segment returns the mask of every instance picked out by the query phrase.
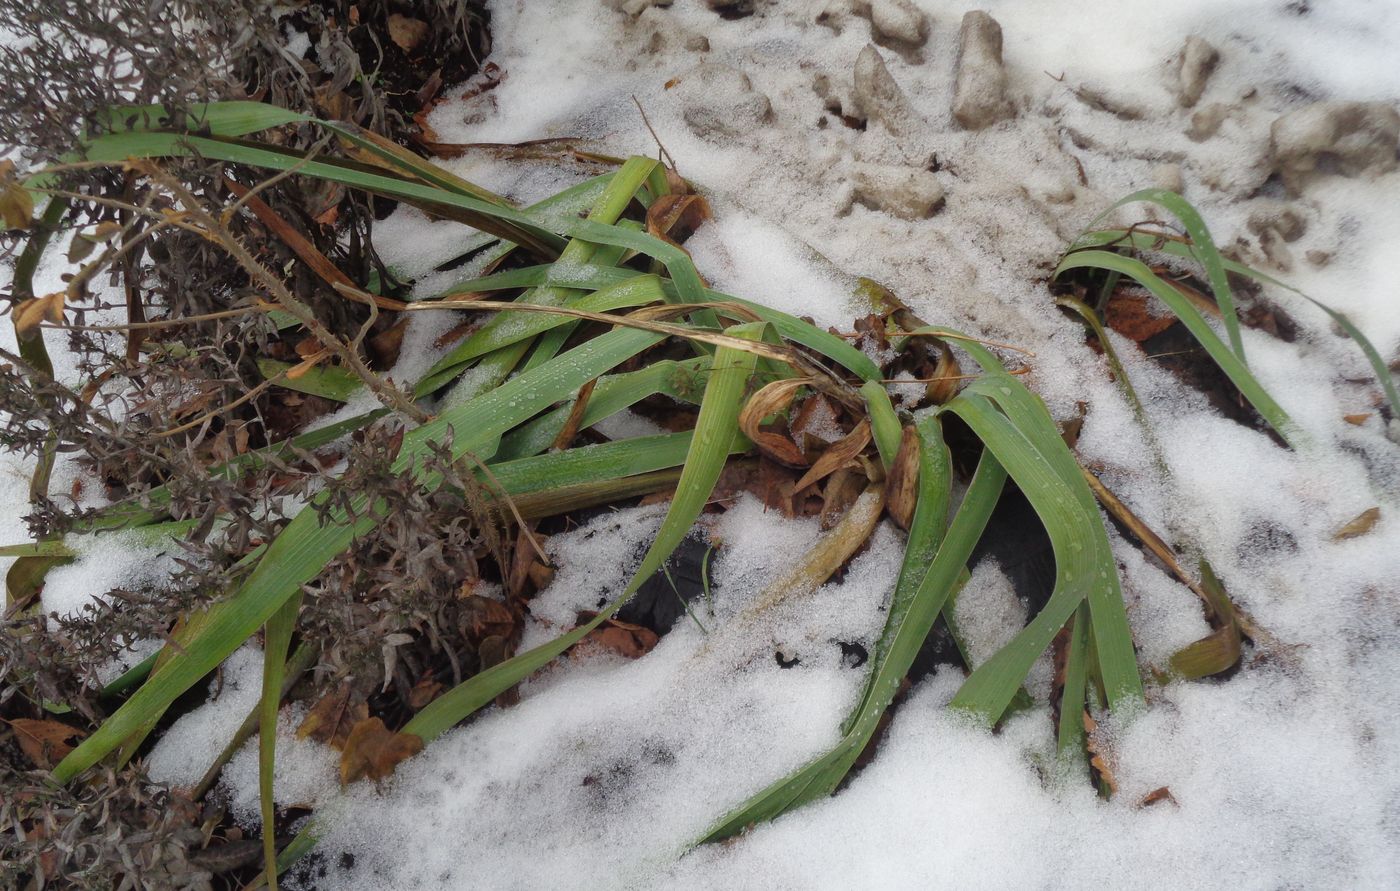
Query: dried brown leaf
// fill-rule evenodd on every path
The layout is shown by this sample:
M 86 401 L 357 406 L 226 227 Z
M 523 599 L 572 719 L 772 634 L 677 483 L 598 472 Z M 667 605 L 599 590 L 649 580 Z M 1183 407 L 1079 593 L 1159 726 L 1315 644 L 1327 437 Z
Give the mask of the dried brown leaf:
M 600 648 L 634 659 L 639 658 L 652 650 L 659 640 L 658 635 L 649 628 L 615 619 L 607 619 L 605 623 L 588 634 L 576 647 L 574 652 L 587 652 L 591 649 Z M 584 612 L 579 614 L 578 620 L 580 624 L 592 619 L 596 614 Z
M 415 735 L 390 731 L 379 717 L 372 717 L 356 723 L 348 736 L 342 754 L 340 768 L 341 783 L 347 785 L 363 778 L 378 780 L 390 776 L 398 764 L 422 750 L 424 743 L 423 739 Z
M 368 717 L 368 706 L 364 700 L 354 695 L 348 686 L 341 686 L 327 694 L 312 707 L 297 729 L 296 736 L 301 739 L 310 738 L 339 750 L 343 750 L 354 726 Z
M 783 411 L 789 406 L 798 391 L 810 382 L 804 378 L 790 378 L 771 382 L 752 395 L 742 409 L 739 419 L 740 430 L 765 454 L 774 460 L 791 467 L 807 467 L 809 460 L 788 436 L 763 429 L 761 425 L 765 418 Z
M 401 49 L 407 53 L 411 52 L 420 45 L 427 36 L 429 31 L 429 26 L 426 22 L 397 13 L 388 16 L 388 28 L 390 39 Z
M 0 216 L 7 229 L 27 229 L 32 225 L 34 208 L 32 195 L 25 189 L 16 176 L 14 163 L 8 159 L 0 161 Z
M 902 529 L 909 530 L 917 500 L 917 490 L 919 475 L 919 443 L 917 433 L 912 425 L 903 427 L 900 445 L 886 479 L 886 508 L 892 518 Z
M 1177 320 L 1172 314 L 1166 314 L 1158 316 L 1151 313 L 1148 300 L 1145 296 L 1119 294 L 1115 293 L 1109 300 L 1106 308 L 1105 317 L 1106 324 L 1116 332 L 1135 342 L 1140 343 L 1166 330 Z
M 795 485 L 799 490 L 821 479 L 853 461 L 869 444 L 871 439 L 871 429 L 868 419 L 862 419 L 852 431 L 832 446 L 818 458 L 804 476 Z
M 1369 533 L 1379 520 L 1381 515 L 1379 506 L 1369 508 L 1338 529 L 1332 536 L 1333 541 L 1341 541 L 1356 538 Z
M 85 735 L 83 731 L 58 721 L 16 718 L 8 720 L 22 751 L 37 768 L 51 769 L 73 749 L 67 740 Z
M 444 687 L 442 683 L 435 680 L 429 675 L 419 680 L 409 692 L 407 700 L 409 707 L 415 710 L 420 710 L 437 697 Z
M 30 334 L 46 319 L 55 324 L 62 322 L 66 296 L 64 292 L 60 291 L 23 301 L 14 312 L 14 325 L 18 334 L 22 336 Z
M 1138 803 L 1138 807 L 1148 807 L 1160 803 L 1166 802 L 1174 805 L 1178 804 L 1168 787 L 1163 786 L 1153 790 L 1145 795 Z
M 694 194 L 669 194 L 657 197 L 648 210 L 646 220 L 647 231 L 654 236 L 678 240 L 691 233 L 712 216 L 708 203 L 702 196 Z

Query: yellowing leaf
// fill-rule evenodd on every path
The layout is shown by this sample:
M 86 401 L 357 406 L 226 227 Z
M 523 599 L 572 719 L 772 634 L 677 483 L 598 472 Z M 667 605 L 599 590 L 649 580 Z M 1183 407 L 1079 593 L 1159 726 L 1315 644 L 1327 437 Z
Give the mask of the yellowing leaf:
M 33 199 L 31 195 L 16 178 L 13 161 L 3 160 L 0 164 L 0 215 L 3 219 L 7 229 L 28 229 L 32 223 L 33 217 Z
M 14 314 L 14 323 L 17 333 L 21 335 L 30 335 L 45 318 L 54 323 L 62 323 L 66 295 L 62 292 L 56 292 L 25 301 L 19 305 Z

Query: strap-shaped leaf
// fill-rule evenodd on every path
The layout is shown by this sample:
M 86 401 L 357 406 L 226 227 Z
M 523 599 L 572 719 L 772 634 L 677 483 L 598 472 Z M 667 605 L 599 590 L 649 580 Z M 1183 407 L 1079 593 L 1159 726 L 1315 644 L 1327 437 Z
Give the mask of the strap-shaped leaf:
M 1222 317 L 1232 351 L 1241 365 L 1247 366 L 1234 299 L 1225 272 L 1225 262 L 1213 240 L 1203 219 L 1197 210 L 1179 194 L 1165 189 L 1150 188 L 1135 192 L 1117 201 L 1090 223 L 1090 229 L 1112 211 L 1124 205 L 1137 202 L 1150 202 L 1159 205 L 1177 218 L 1190 236 L 1192 254 L 1204 268 Z
M 738 433 L 738 413 L 757 360 L 753 353 L 723 346 L 716 352 L 682 475 L 668 513 L 633 578 L 619 596 L 603 608 L 594 619 L 571 632 L 499 664 L 467 680 L 430 703 L 402 729 L 430 740 L 494 699 L 498 695 L 554 659 L 620 609 L 642 584 L 658 571 L 687 534 L 709 498 Z M 747 339 L 760 339 L 765 325 L 754 323 L 730 328 L 728 334 Z
M 200 636 L 147 681 L 121 708 L 58 765 L 54 775 L 63 782 L 95 763 L 227 657 L 296 592 L 375 521 L 360 498 L 360 517 L 353 523 L 342 517 L 325 523 L 314 507 L 304 508 L 272 542 L 258 564 L 233 596 L 212 608 L 210 621 Z M 421 459 L 431 446 L 448 442 L 454 459 L 495 440 L 507 430 L 576 391 L 583 384 L 661 340 L 663 336 L 633 329 L 620 329 L 603 334 L 531 372 L 515 378 L 483 396 L 451 410 L 406 434 L 394 471 L 413 474 L 429 487 L 439 482 L 422 471 Z
M 1115 271 L 1129 276 L 1169 306 L 1216 363 L 1265 421 L 1289 444 L 1296 447 L 1302 444 L 1303 437 L 1286 413 L 1261 385 L 1237 355 L 1226 346 L 1199 310 L 1176 289 L 1164 282 L 1140 260 L 1105 251 L 1083 250 L 1065 255 L 1054 274 L 1077 268 L 1097 268 Z
M 946 537 L 941 534 L 948 507 L 948 481 L 937 453 L 945 449 L 935 421 L 921 425 L 921 479 L 919 500 L 887 621 L 860 703 L 843 725 L 841 739 L 830 751 L 757 793 L 721 819 L 702 839 L 713 842 L 737 834 L 753 823 L 765 821 L 834 791 L 874 735 L 882 717 L 946 601 L 965 576 L 963 567 L 984 530 L 1007 476 L 989 450 L 985 452 Z

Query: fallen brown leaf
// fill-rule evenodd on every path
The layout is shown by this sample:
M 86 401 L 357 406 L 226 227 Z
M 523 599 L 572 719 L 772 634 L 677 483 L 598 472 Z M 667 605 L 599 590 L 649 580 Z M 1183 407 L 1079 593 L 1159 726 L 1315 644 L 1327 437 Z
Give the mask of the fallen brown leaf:
M 1138 807 L 1148 807 L 1159 803 L 1166 802 L 1174 805 L 1178 804 L 1171 792 L 1169 788 L 1164 786 L 1153 790 L 1145 795 L 1138 803 Z
M 378 716 L 356 722 L 347 739 L 341 758 L 340 771 L 341 783 L 347 785 L 365 777 L 376 780 L 391 776 L 397 764 L 422 750 L 424 743 L 420 736 L 390 731 Z
M 407 53 L 419 46 L 426 37 L 429 31 L 429 26 L 426 22 L 397 13 L 388 16 L 388 29 L 391 40 L 401 49 Z
M 8 720 L 23 753 L 39 768 L 51 769 L 74 748 L 66 740 L 85 735 L 83 731 L 57 721 L 16 718 Z
M 614 619 L 608 619 L 600 626 L 588 634 L 574 649 L 588 651 L 590 645 L 608 650 L 628 658 L 636 659 L 651 651 L 659 640 L 658 635 L 648 628 Z M 597 614 L 585 612 L 578 615 L 578 623 L 582 624 L 592 619 Z
M 1381 515 L 1379 507 L 1371 507 L 1360 514 L 1337 530 L 1332 537 L 1334 542 L 1356 538 L 1369 533 L 1379 520 Z
M 1175 317 L 1171 315 L 1154 316 L 1149 311 L 1147 298 L 1139 295 L 1114 294 L 1108 302 L 1105 314 L 1105 320 L 1108 326 L 1120 334 L 1135 342 L 1140 343 L 1164 331 L 1175 322 Z
M 416 711 L 421 709 L 433 700 L 440 693 L 444 686 L 441 682 L 436 681 L 430 676 L 425 676 L 417 682 L 409 692 L 407 700 L 409 706 Z
M 1354 426 L 1361 426 L 1374 414 L 1370 412 L 1360 413 L 1348 414 L 1343 416 L 1344 421 Z
M 468 592 L 458 595 L 465 601 L 464 612 L 470 636 L 476 642 L 493 635 L 507 637 L 513 633 L 516 622 L 514 614 L 505 603 L 477 594 Z
M 310 738 L 339 750 L 343 750 L 354 726 L 368 718 L 368 706 L 364 700 L 352 695 L 350 688 L 342 686 L 326 695 L 313 706 L 297 729 L 296 736 L 301 739 Z

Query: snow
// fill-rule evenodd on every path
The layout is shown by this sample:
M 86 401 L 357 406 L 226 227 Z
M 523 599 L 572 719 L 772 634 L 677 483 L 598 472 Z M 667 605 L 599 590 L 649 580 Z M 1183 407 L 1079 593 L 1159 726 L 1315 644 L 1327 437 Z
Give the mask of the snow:
M 747 535 L 766 515 L 748 496 L 720 520 L 714 533 L 728 543 L 713 564 L 713 615 L 696 603 L 709 634 L 683 618 L 642 661 L 593 657 L 578 667 L 569 663 L 526 686 L 520 707 L 488 716 L 467 732 L 451 732 L 397 772 L 387 797 L 364 785 L 350 789 L 346 800 L 321 803 L 336 816 L 321 844 L 331 855 L 326 888 L 363 888 L 366 882 L 401 888 L 461 887 L 605 887 L 643 881 L 755 789 L 836 743 L 838 725 L 857 695 L 863 674 L 843 663 L 839 641 L 873 643 L 883 619 L 881 607 L 899 561 L 900 542 L 892 530 L 881 531 L 844 580 L 739 624 L 739 618 L 782 567 L 771 560 L 770 541 Z M 531 607 L 556 626 L 612 595 L 627 581 L 660 518 L 655 506 L 608 513 L 549 542 L 562 563 L 560 577 Z M 797 548 L 810 545 L 819 530 L 809 521 L 779 531 L 780 540 Z M 419 848 L 425 817 L 436 827 L 437 844 Z M 790 669 L 779 667 L 776 651 L 800 661 Z M 346 868 L 336 854 L 352 850 L 355 867 Z
M 210 694 L 206 703 L 182 716 L 161 734 L 145 761 L 148 776 L 155 782 L 188 787 L 198 782 L 258 702 L 261 694 L 263 654 L 254 646 L 244 646 L 228 657 L 210 683 Z M 252 781 L 256 789 L 256 773 Z
M 713 600 L 636 662 L 605 655 L 564 659 L 522 686 L 522 702 L 447 733 L 382 784 L 337 788 L 331 751 L 291 736 L 296 710 L 284 712 L 277 781 L 279 803 L 315 804 L 322 815 L 325 887 L 1041 888 L 1136 884 L 1182 888 L 1393 887 L 1400 885 L 1400 624 L 1399 454 L 1375 415 L 1358 428 L 1341 415 L 1376 411 L 1370 367 L 1323 313 L 1278 287 L 1263 292 L 1300 325 L 1294 343 L 1246 330 L 1250 366 L 1311 439 L 1311 448 L 1293 453 L 1221 416 L 1121 337 L 1111 335 L 1152 422 L 1144 433 L 1102 361 L 1051 301 L 1043 283 L 1063 247 L 1119 195 L 1177 177 L 1221 244 L 1351 316 L 1389 361 L 1400 351 L 1400 314 L 1391 259 L 1400 237 L 1400 175 L 1318 177 L 1293 197 L 1268 178 L 1269 125 L 1281 114 L 1316 99 L 1400 101 L 1400 7 L 1384 0 L 1081 3 L 992 0 L 982 5 L 1001 23 L 1013 117 L 977 131 L 962 131 L 950 116 L 959 23 L 969 3 L 917 0 L 929 19 L 926 45 L 876 47 L 907 105 L 884 116 L 856 103 L 853 66 L 873 36 L 867 15 L 834 0 L 760 4 L 763 14 L 727 22 L 694 0 L 663 7 L 584 0 L 495 0 L 491 56 L 506 76 L 485 98 L 444 103 L 431 118 L 440 140 L 467 144 L 578 136 L 607 154 L 656 153 L 634 97 L 679 167 L 710 199 L 717 215 L 686 244 L 714 287 L 848 330 L 856 274 L 886 283 L 924 318 L 1033 350 L 1027 382 L 1061 419 L 1087 405 L 1077 453 L 1150 526 L 1179 548 L 1187 570 L 1206 557 L 1236 601 L 1278 641 L 1228 679 L 1150 685 L 1149 707 L 1130 724 L 1101 723 L 1120 789 L 1110 802 L 1056 769 L 1053 727 L 1044 704 L 1013 717 L 997 735 L 966 725 L 944 708 L 962 679 L 947 669 L 920 682 L 899 708 L 875 760 L 837 794 L 753 830 L 731 845 L 691 847 L 728 810 L 832 745 L 864 676 L 842 659 L 841 642 L 874 642 L 899 560 L 900 535 L 883 526 L 841 580 L 751 620 L 746 610 L 819 532 L 812 521 L 784 521 L 743 497 L 711 525 Z M 524 645 L 545 641 L 624 586 L 663 514 L 656 506 L 611 512 L 548 540 L 559 574 L 532 604 Z M 1163 669 L 1172 653 L 1209 631 L 1195 596 L 1111 532 L 1143 669 Z M 229 659 L 220 697 L 177 721 L 149 758 L 153 777 L 182 784 L 196 780 L 256 699 L 258 659 L 250 648 Z M 470 237 L 462 229 L 401 209 L 375 235 L 386 261 L 420 280 L 420 297 L 453 280 L 430 272 Z M 982 563 L 959 599 L 958 616 L 979 656 L 1006 640 L 1026 613 L 998 566 Z M 851 180 L 870 165 L 928 172 L 947 197 L 930 218 L 904 219 L 852 199 Z M 582 177 L 470 154 L 448 164 L 461 176 L 528 203 Z M 1172 87 L 1172 59 L 1193 33 L 1222 55 L 1195 108 L 1182 108 Z M 452 313 L 414 315 L 396 378 L 405 382 L 428 366 Z M 130 549 L 55 572 L 44 604 L 79 604 L 106 560 L 141 561 Z M 243 820 L 256 808 L 256 755 L 250 743 L 223 773 L 223 791 Z M 1298 239 L 1269 254 L 1248 221 L 1284 201 L 1306 222 Z M 739 69 L 748 78 L 704 76 L 712 96 L 672 85 L 704 61 Z M 17 461 L 3 455 L 0 496 L 23 512 L 26 486 Z M 1335 530 L 1372 505 L 1382 519 L 1362 538 L 1334 542 Z M 1215 136 L 1193 139 L 1192 118 L 1218 103 L 1225 116 Z M 1042 660 L 1028 684 L 1043 703 L 1050 667 Z M 1144 795 L 1164 786 L 1173 799 L 1140 808 Z M 626 414 L 610 430 L 630 435 L 640 419 Z M 1138 206 L 1113 215 L 1129 223 L 1150 213 Z M 864 130 L 845 126 L 840 115 L 870 117 Z
M 41 596 L 44 612 L 65 615 L 75 615 L 113 588 L 137 589 L 162 585 L 179 567 L 167 539 L 164 545 L 136 532 L 121 532 L 94 536 L 74 536 L 72 543 L 79 556 L 71 563 L 53 568 L 47 574 Z

